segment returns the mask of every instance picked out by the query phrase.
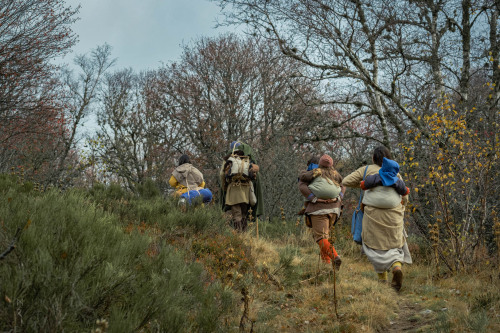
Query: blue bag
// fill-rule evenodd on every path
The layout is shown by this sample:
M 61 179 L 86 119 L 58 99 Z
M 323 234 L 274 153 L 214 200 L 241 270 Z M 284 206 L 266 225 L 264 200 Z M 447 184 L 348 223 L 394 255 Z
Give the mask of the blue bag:
M 360 196 L 357 207 L 353 213 L 351 225 L 351 233 L 353 236 L 353 240 L 358 244 L 362 244 L 362 236 L 361 238 L 362 229 L 363 211 L 361 211 L 361 205 L 363 194 L 363 190 L 361 190 Z M 365 169 L 363 177 L 364 182 L 365 178 L 368 166 Z
M 206 188 L 205 188 L 198 191 L 196 190 L 192 190 L 184 193 L 179 197 L 184 198 L 185 198 L 189 204 L 191 204 L 193 200 L 194 201 L 201 196 L 201 201 L 204 203 L 210 203 L 212 200 L 212 194 L 210 190 Z

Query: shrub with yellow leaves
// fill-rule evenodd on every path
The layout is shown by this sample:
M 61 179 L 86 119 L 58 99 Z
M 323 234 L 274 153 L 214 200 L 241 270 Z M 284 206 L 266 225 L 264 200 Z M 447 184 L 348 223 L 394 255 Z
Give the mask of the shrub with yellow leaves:
M 433 114 L 422 116 L 426 132 L 411 129 L 407 133 L 410 137 L 407 143 L 401 145 L 404 157 L 402 164 L 406 172 L 404 178 L 413 190 L 412 201 L 408 208 L 415 223 L 422 233 L 433 243 L 438 239 L 436 247 L 442 262 L 449 270 L 454 272 L 469 268 L 476 263 L 474 254 L 477 249 L 487 247 L 494 256 L 495 242 L 493 228 L 494 223 L 489 212 L 494 209 L 498 210 L 498 199 L 496 191 L 499 184 L 499 170 L 498 166 L 500 146 L 499 134 L 498 113 L 486 125 L 480 114 L 475 117 L 470 116 L 479 111 L 475 108 L 465 111 L 457 111 L 457 107 L 445 97 L 438 105 L 438 110 Z M 471 119 L 479 119 L 479 122 L 472 122 Z M 428 230 L 428 225 L 433 226 L 432 230 Z

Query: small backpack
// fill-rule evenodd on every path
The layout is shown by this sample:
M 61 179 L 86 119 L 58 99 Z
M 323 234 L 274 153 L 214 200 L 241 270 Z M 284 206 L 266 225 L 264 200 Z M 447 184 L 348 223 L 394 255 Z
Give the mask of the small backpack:
M 233 147 L 232 153 L 227 160 L 232 162 L 231 169 L 226 176 L 227 176 L 228 180 L 236 179 L 243 180 L 250 178 L 249 168 L 250 170 L 250 160 L 249 156 L 242 156 L 235 153 L 236 147 L 236 143 Z

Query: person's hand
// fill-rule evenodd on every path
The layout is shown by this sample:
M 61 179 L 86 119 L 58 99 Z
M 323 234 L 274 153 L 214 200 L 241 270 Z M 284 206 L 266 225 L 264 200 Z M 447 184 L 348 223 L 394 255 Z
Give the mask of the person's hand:
M 365 186 L 365 182 L 363 181 L 361 181 L 360 186 L 360 187 L 362 190 L 366 190 Z
M 406 188 L 406 193 L 402 196 L 405 196 L 409 194 L 410 193 L 410 189 L 407 187 Z
M 231 168 L 232 166 L 232 162 L 230 161 L 228 162 L 227 162 L 225 167 L 224 170 L 225 175 L 229 175 L 230 173 Z
M 255 173 L 259 172 L 260 169 L 258 165 L 253 163 L 252 164 L 251 162 L 250 167 L 249 169 L 253 172 Z

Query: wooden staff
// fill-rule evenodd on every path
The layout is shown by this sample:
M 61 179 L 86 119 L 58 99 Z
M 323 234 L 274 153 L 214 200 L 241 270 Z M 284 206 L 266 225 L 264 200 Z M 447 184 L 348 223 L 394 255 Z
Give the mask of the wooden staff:
M 259 225 L 259 219 L 260 218 L 256 217 L 256 237 L 258 241 L 259 237 L 259 227 L 258 229 Z

